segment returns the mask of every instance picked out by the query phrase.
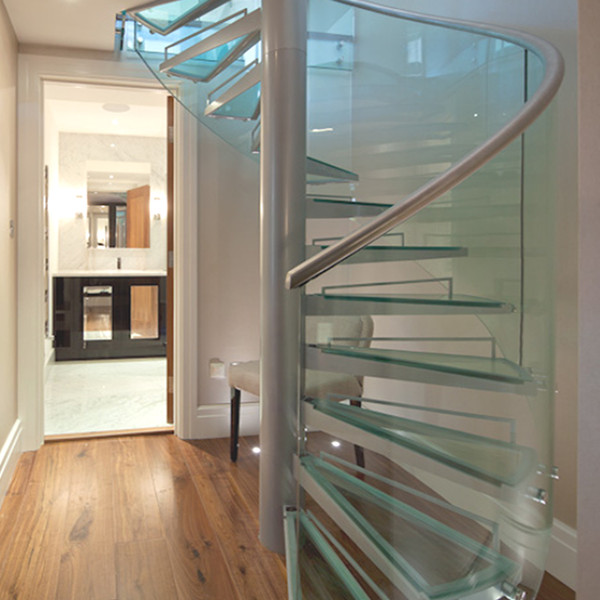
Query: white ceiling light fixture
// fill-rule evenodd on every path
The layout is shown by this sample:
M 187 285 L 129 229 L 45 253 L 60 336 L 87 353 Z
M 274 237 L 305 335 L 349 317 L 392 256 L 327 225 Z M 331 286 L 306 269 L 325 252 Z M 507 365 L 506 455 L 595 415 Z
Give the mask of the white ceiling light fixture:
M 130 106 L 128 104 L 120 103 L 106 103 L 102 105 L 103 110 L 114 113 L 122 113 L 126 112 L 130 110 Z

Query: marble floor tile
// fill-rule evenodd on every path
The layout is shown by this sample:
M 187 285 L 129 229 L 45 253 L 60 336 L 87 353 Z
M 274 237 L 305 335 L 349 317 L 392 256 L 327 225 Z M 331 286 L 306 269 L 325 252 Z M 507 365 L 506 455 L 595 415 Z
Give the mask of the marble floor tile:
M 47 366 L 45 389 L 45 434 L 49 435 L 157 427 L 166 426 L 166 358 L 161 358 L 138 359 L 54 362 Z

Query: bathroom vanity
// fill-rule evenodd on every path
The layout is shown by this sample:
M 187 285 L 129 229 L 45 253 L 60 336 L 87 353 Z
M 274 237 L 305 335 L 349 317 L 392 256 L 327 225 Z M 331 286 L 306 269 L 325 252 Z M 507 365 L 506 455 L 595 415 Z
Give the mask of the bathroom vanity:
M 72 360 L 166 356 L 166 276 L 165 272 L 129 271 L 88 272 L 82 271 L 57 273 L 53 278 L 53 322 L 55 357 L 57 361 Z

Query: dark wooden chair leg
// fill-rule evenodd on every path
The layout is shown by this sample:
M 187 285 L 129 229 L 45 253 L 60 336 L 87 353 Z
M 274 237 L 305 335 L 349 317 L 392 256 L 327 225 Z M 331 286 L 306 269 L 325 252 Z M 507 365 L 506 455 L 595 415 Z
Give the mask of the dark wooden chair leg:
M 365 468 L 364 448 L 356 444 L 354 446 L 356 465 L 362 468 Z M 363 403 L 359 400 L 350 400 L 350 405 L 356 407 L 360 408 Z
M 230 425 L 231 429 L 230 434 L 230 458 L 232 462 L 236 462 L 238 454 L 239 438 L 239 425 L 240 413 L 241 391 L 236 388 L 231 388 L 230 410 L 231 414 Z

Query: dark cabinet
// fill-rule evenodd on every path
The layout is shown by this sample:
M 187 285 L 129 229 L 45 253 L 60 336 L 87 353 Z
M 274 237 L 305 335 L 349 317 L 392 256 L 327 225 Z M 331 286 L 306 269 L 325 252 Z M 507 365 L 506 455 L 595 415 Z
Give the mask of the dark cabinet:
M 57 361 L 66 360 L 166 356 L 166 277 L 121 276 L 117 277 L 53 277 L 54 308 L 54 333 L 55 357 Z

